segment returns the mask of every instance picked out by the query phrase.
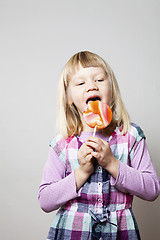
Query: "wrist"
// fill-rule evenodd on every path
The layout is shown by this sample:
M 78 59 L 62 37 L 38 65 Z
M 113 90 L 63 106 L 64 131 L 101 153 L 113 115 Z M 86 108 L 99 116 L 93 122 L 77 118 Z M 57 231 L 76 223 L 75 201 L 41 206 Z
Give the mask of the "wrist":
M 82 187 L 87 180 L 91 174 L 86 172 L 81 169 L 81 167 L 77 168 L 79 169 L 76 169 L 74 173 L 75 173 L 76 190 L 78 191 L 81 187 Z
M 118 158 L 117 160 L 114 156 L 112 156 L 109 163 L 106 168 L 107 171 L 116 179 L 118 175 L 119 162 Z
M 85 181 L 89 178 L 92 173 L 91 171 L 84 171 L 84 170 L 80 165 L 79 168 L 75 170 L 76 173 L 81 179 Z

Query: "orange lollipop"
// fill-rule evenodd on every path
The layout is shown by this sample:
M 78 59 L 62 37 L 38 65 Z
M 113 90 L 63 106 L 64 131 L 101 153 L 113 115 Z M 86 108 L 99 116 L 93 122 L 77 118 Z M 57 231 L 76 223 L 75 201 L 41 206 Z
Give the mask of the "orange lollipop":
M 89 101 L 87 109 L 83 112 L 83 115 L 86 122 L 91 128 L 95 128 L 94 130 L 94 134 L 92 135 L 95 135 L 96 128 L 101 129 L 102 129 L 108 126 L 110 123 L 112 119 L 112 111 L 110 107 L 107 104 L 97 100 L 95 101 Z

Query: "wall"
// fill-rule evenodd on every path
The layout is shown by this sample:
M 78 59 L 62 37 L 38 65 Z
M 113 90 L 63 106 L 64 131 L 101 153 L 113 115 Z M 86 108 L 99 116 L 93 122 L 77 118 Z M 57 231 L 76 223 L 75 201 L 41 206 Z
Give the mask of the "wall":
M 160 166 L 159 157 L 160 153 L 159 142 L 159 127 L 160 109 L 158 103 L 160 99 L 159 91 L 160 87 L 159 77 L 160 73 L 159 63 L 160 51 L 159 45 L 160 39 L 160 17 L 159 13 L 160 1 L 153 0 L 129 1 L 125 0 L 73 1 L 30 0 L 26 1 L 19 0 L 0 0 L 0 29 L 1 37 L 0 52 L 1 80 L 0 93 L 0 129 L 1 199 L 1 224 L 0 239 L 45 239 L 53 217 L 54 213 L 46 214 L 40 210 L 37 198 L 37 193 L 41 178 L 44 165 L 48 155 L 48 143 L 55 134 L 56 102 L 56 94 L 57 82 L 62 68 L 68 59 L 75 53 L 81 50 L 89 50 L 97 53 L 109 62 L 117 77 L 123 98 L 132 120 L 142 127 L 147 137 L 147 143 L 155 166 L 160 178 Z M 160 234 L 159 222 L 160 212 L 160 197 L 154 202 L 146 202 L 136 198 L 134 202 L 134 209 L 143 240 L 157 239 Z

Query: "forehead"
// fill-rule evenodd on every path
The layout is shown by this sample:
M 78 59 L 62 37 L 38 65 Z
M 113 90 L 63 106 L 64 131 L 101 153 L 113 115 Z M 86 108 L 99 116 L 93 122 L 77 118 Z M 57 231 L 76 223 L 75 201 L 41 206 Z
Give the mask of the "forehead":
M 89 77 L 97 77 L 95 76 L 107 77 L 107 75 L 103 68 L 101 67 L 85 67 L 85 68 L 81 66 L 79 66 L 74 72 L 71 77 L 71 81 L 73 81 L 77 79 L 83 79 Z

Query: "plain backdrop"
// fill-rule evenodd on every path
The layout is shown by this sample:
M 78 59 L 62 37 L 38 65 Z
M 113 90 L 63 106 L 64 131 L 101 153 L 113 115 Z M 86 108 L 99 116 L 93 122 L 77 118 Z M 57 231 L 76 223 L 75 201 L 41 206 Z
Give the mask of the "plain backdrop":
M 160 13 L 160 0 L 87 0 L 74 1 L 34 0 L 0 0 L 0 179 L 0 205 L 1 209 L 0 220 L 0 239 L 6 240 L 10 239 L 15 240 L 21 239 L 26 240 L 31 239 L 38 240 L 45 239 L 55 213 L 46 214 L 40 208 L 37 200 L 38 190 L 42 175 L 43 168 L 48 156 L 48 150 L 49 142 L 55 134 L 57 82 L 61 71 L 64 65 L 73 54 L 82 50 L 88 50 L 96 53 L 103 57 L 111 66 L 118 80 L 123 100 L 133 122 L 141 126 L 145 133 L 149 150 L 159 177 L 160 177 L 160 163 L 159 159 L 160 153 L 159 139 L 160 99 L 160 69 L 159 65 L 160 57 Z M 133 207 L 143 240 L 159 239 L 160 233 L 159 219 L 160 215 L 160 198 L 153 202 L 148 202 L 135 198 Z

